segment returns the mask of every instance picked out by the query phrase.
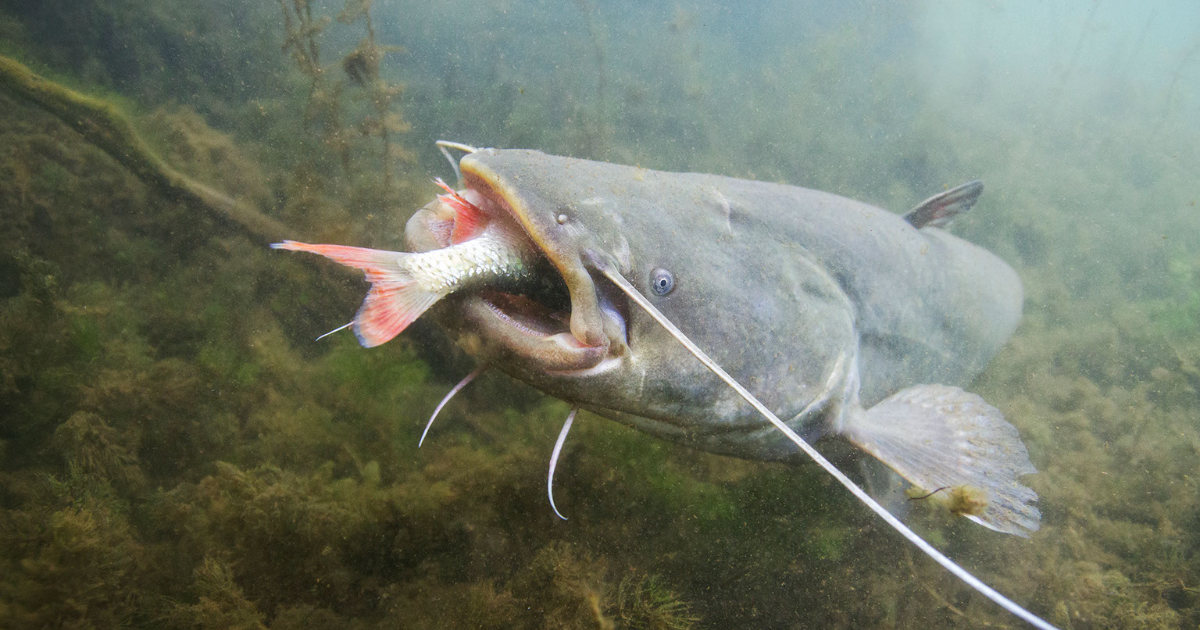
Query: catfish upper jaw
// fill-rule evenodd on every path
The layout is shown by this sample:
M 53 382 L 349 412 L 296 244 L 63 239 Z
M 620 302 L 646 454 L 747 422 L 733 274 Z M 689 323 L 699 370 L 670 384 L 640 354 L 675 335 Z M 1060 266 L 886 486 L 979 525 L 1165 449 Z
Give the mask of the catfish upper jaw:
M 622 356 L 625 352 L 625 323 L 622 315 L 602 293 L 592 273 L 584 263 L 585 251 L 590 245 L 590 235 L 585 228 L 566 220 L 566 216 L 539 196 L 537 190 L 519 189 L 519 179 L 503 176 L 472 155 L 464 158 L 460 165 L 463 182 L 474 197 L 480 200 L 487 211 L 514 220 L 557 272 L 568 292 L 570 304 L 569 333 L 583 346 L 602 348 L 608 356 Z

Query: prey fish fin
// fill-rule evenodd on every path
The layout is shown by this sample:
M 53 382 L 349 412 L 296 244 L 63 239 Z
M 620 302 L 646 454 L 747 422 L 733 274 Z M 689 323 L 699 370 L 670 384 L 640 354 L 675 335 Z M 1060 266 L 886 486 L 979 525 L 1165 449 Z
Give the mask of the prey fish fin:
M 374 282 L 354 320 L 353 331 L 363 347 L 375 347 L 390 340 L 400 333 L 443 296 L 421 289 L 410 279 L 400 281 Z
M 957 216 L 969 210 L 977 200 L 983 191 L 983 183 L 978 180 L 973 180 L 950 190 L 937 194 L 927 199 L 905 214 L 903 218 L 917 229 L 929 226 L 933 227 L 944 228 Z
M 290 240 L 272 244 L 271 248 L 314 253 L 324 256 L 344 265 L 363 270 L 371 287 L 352 323 L 352 329 L 362 346 L 371 347 L 381 345 L 396 336 L 444 295 L 423 288 L 414 279 L 403 262 L 410 254 L 389 251 L 338 245 L 302 243 Z
M 951 501 L 951 510 L 993 530 L 1025 537 L 1039 528 L 1040 513 L 1032 504 L 1037 498 L 1035 492 L 1018 481 L 1019 476 L 1036 472 L 1015 428 L 1004 419 L 1001 413 L 978 396 L 955 387 L 940 385 L 919 385 L 902 390 L 865 411 L 848 414 L 841 431 L 846 438 L 937 499 Z
M 438 198 L 454 209 L 454 217 L 453 226 L 450 238 L 450 243 L 460 243 L 476 236 L 486 227 L 487 218 L 481 210 L 448 185 L 440 178 L 435 178 L 434 183 L 447 192 Z

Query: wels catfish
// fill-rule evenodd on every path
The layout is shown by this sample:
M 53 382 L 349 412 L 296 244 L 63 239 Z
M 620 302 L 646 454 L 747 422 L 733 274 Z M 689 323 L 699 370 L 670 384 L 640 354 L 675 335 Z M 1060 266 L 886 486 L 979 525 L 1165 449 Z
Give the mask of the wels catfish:
M 542 259 L 540 282 L 506 267 L 487 275 L 487 280 L 442 291 L 430 313 L 468 353 L 552 395 L 651 434 L 707 451 L 766 461 L 810 457 L 915 545 L 976 589 L 1035 626 L 1050 626 L 970 575 L 908 529 L 808 444 L 826 436 L 845 439 L 925 491 L 958 497 L 954 510 L 991 529 L 1024 537 L 1039 527 L 1036 494 L 1018 479 L 1035 471 L 1015 428 L 979 396 L 958 389 L 976 376 L 1017 327 L 1024 295 L 1017 274 L 998 257 L 940 229 L 975 202 L 983 187 L 975 181 L 930 198 L 903 217 L 838 195 L 791 186 L 693 173 L 670 173 L 520 150 L 480 149 L 440 142 L 467 153 L 457 165 L 463 191 L 443 196 L 416 212 L 405 227 L 406 246 L 413 252 L 440 252 L 494 232 L 523 235 L 508 251 L 524 261 L 531 249 Z M 349 263 L 364 270 L 375 294 L 387 276 L 387 268 Z M 470 237 L 455 239 L 461 215 L 471 217 Z M 555 447 L 552 466 L 574 415 L 573 409 Z M 330 255 L 316 246 L 297 244 L 285 247 Z M 391 251 L 382 261 L 414 255 Z M 393 300 L 391 309 L 405 310 L 404 300 Z M 389 309 L 386 298 L 371 308 Z

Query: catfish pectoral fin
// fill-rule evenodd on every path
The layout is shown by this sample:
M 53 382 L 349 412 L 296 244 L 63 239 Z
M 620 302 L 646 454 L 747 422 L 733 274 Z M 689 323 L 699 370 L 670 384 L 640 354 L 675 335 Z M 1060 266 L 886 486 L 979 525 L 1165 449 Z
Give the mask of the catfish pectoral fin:
M 1040 513 L 1032 504 L 1037 497 L 1035 492 L 1017 481 L 1021 475 L 1036 472 L 1015 428 L 1004 419 L 1001 413 L 978 396 L 955 387 L 939 385 L 919 385 L 902 390 L 867 410 L 849 414 L 841 432 L 853 443 L 890 467 L 914 485 L 952 501 L 951 510 L 993 530 L 1025 537 L 1039 528 Z

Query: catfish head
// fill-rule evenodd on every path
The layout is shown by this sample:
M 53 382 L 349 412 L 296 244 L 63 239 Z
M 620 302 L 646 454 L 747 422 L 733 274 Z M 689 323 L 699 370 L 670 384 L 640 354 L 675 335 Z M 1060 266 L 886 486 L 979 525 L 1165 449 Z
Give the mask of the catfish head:
M 794 451 L 778 433 L 616 285 L 623 280 L 711 352 L 725 369 L 750 387 L 779 414 L 809 428 L 822 425 L 803 420 L 835 411 L 850 383 L 854 349 L 852 314 L 834 280 L 805 257 L 803 248 L 785 246 L 779 233 L 722 194 L 721 187 L 741 181 L 713 176 L 665 173 L 639 168 L 553 156 L 534 151 L 480 149 L 463 157 L 460 163 L 464 197 L 486 213 L 516 222 L 545 258 L 559 290 L 512 292 L 485 290 L 453 296 L 430 312 L 470 354 L 556 397 L 658 436 L 713 451 L 760 459 L 780 458 Z M 451 216 L 445 207 L 433 203 L 414 214 L 406 226 L 407 246 L 418 252 L 445 247 L 443 225 Z M 787 260 L 779 259 L 781 249 L 791 247 Z

